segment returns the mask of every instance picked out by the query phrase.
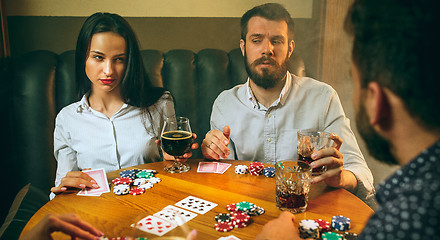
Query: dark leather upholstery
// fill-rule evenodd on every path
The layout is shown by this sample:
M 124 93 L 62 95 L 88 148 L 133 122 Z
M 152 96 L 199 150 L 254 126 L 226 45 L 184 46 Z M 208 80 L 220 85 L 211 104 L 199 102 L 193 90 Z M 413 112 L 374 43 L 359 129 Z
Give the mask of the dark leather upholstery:
M 12 145 L 14 168 L 10 170 L 10 174 L 14 176 L 14 182 L 16 191 L 28 183 L 49 192 L 54 183 L 54 179 L 56 168 L 56 162 L 53 156 L 53 139 L 54 121 L 57 113 L 65 106 L 78 100 L 75 92 L 74 69 L 74 51 L 68 51 L 58 55 L 49 51 L 35 51 L 26 54 L 14 61 L 13 68 L 14 76 L 12 80 L 13 85 L 12 92 L 13 105 L 12 110 L 13 128 Z M 245 82 L 247 77 L 240 48 L 227 52 L 216 49 L 204 49 L 197 53 L 187 50 L 172 50 L 166 53 L 155 50 L 143 50 L 142 55 L 147 73 L 156 86 L 163 86 L 171 92 L 175 100 L 176 114 L 189 117 L 192 129 L 198 136 L 197 142 L 201 143 L 206 133 L 210 129 L 209 120 L 213 102 L 220 92 L 238 84 Z M 193 152 L 194 157 L 198 158 L 202 157 L 200 149 Z

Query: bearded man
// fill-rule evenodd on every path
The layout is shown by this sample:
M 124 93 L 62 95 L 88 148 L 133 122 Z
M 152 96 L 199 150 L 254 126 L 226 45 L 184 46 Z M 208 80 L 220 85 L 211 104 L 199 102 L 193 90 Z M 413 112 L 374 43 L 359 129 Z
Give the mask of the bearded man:
M 255 7 L 244 14 L 241 19 L 241 34 L 240 47 L 245 60 L 246 69 L 249 77 L 246 83 L 225 91 L 219 95 L 214 103 L 211 118 L 211 131 L 207 133 L 201 148 L 205 158 L 218 160 L 224 158 L 263 162 L 273 164 L 280 160 L 297 159 L 297 131 L 303 129 L 315 129 L 332 133 L 331 137 L 335 144 L 331 147 L 317 151 L 311 157 L 315 161 L 311 163 L 312 168 L 326 165 L 328 170 L 323 174 L 312 179 L 313 183 L 324 181 L 332 187 L 342 187 L 354 193 L 360 198 L 370 204 L 374 191 L 372 174 L 366 163 L 351 129 L 349 120 L 345 115 L 336 91 L 328 85 L 310 78 L 296 76 L 288 72 L 287 68 L 289 59 L 294 50 L 295 44 L 293 40 L 293 21 L 287 10 L 279 4 L 269 3 Z

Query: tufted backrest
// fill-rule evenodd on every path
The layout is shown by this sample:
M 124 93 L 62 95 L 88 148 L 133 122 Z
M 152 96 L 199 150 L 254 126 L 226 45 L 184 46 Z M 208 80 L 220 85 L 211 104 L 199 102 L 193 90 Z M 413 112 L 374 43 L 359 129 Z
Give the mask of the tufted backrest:
M 56 167 L 56 162 L 53 156 L 53 133 L 56 114 L 66 105 L 79 100 L 75 95 L 74 66 L 75 54 L 73 50 L 58 54 L 44 50 L 27 53 L 13 63 L 12 95 L 13 105 L 12 112 L 13 128 L 13 154 L 14 167 L 11 171 L 14 175 L 17 190 L 30 182 L 34 185 L 49 192 L 50 187 L 53 186 Z M 209 120 L 213 102 L 220 92 L 224 90 L 245 82 L 247 77 L 241 52 L 238 48 L 228 52 L 216 49 L 204 49 L 197 53 L 187 50 L 172 50 L 166 53 L 156 50 L 145 50 L 141 52 L 147 74 L 156 86 L 162 86 L 171 92 L 176 102 L 176 115 L 189 117 L 193 132 L 198 135 L 197 142 L 201 143 L 206 133 L 210 128 Z M 199 149 L 192 153 L 196 159 L 203 157 Z

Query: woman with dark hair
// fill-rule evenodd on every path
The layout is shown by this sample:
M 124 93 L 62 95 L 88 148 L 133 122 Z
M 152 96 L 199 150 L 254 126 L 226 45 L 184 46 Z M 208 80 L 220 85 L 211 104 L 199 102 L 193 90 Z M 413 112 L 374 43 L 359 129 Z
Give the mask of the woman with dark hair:
M 88 18 L 83 25 L 78 37 L 76 51 L 76 79 L 78 94 L 81 100 L 63 108 L 57 116 L 54 134 L 54 154 L 58 164 L 56 175 L 55 186 L 50 190 L 55 194 L 63 192 L 69 187 L 78 188 L 95 188 L 99 187 L 93 179 L 81 171 L 85 169 L 96 169 L 103 168 L 107 172 L 131 166 L 162 160 L 162 154 L 166 160 L 173 160 L 173 157 L 163 153 L 157 143 L 161 133 L 161 128 L 165 119 L 175 117 L 174 104 L 170 93 L 162 88 L 153 87 L 146 74 L 135 34 L 125 19 L 116 14 L 104 13 L 95 13 Z M 187 153 L 182 157 L 189 158 L 192 153 Z M 196 143 L 192 148 L 198 148 Z

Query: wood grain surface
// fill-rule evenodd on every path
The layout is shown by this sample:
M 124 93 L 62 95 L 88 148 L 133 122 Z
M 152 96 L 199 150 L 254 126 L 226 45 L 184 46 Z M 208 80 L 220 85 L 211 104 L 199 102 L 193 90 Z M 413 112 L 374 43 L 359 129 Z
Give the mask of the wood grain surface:
M 56 197 L 40 209 L 28 222 L 22 233 L 26 233 L 48 213 L 75 213 L 105 233 L 106 237 L 124 237 L 128 236 L 156 238 L 156 236 L 136 229 L 130 226 L 148 215 L 152 215 L 168 205 L 173 205 L 188 196 L 193 196 L 217 203 L 219 205 L 205 214 L 199 215 L 185 224 L 172 230 L 164 236 L 172 236 L 183 237 L 193 229 L 198 229 L 198 239 L 217 239 L 223 236 L 234 235 L 241 239 L 253 239 L 261 230 L 264 224 L 277 217 L 281 212 L 275 205 L 275 179 L 263 176 L 241 175 L 234 173 L 234 166 L 240 164 L 249 165 L 249 161 L 222 160 L 233 165 L 223 174 L 209 173 L 197 173 L 198 162 L 204 160 L 198 159 L 190 159 L 191 170 L 187 173 L 177 174 L 167 173 L 162 169 L 170 163 L 162 162 L 146 164 L 126 169 L 138 168 L 143 169 L 154 169 L 159 172 L 155 175 L 163 180 L 152 188 L 146 190 L 144 194 L 135 196 L 129 195 L 118 196 L 111 192 L 103 194 L 99 197 L 77 196 L 78 190 L 71 190 Z M 296 215 L 296 223 L 303 219 L 315 219 L 319 218 L 330 221 L 333 215 L 345 215 L 351 219 L 351 232 L 360 233 L 374 211 L 354 195 L 343 189 L 334 189 L 322 183 L 312 185 L 306 212 Z M 226 204 L 246 201 L 251 202 L 265 209 L 265 214 L 251 217 L 252 224 L 245 228 L 236 228 L 229 232 L 219 232 L 214 229 L 215 222 L 214 217 L 219 213 L 227 213 Z M 121 170 L 107 173 L 108 182 L 119 176 Z M 61 233 L 53 233 L 54 239 L 70 239 L 70 237 Z

